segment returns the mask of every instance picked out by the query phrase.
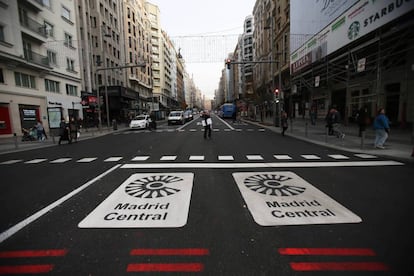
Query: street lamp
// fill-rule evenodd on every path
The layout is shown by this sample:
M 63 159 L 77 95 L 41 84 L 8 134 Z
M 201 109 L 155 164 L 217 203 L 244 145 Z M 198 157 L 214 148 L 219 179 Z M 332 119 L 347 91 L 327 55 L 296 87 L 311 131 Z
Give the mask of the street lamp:
M 106 115 L 107 119 L 107 126 L 109 129 L 110 124 L 109 119 L 109 103 L 108 99 L 107 82 L 107 70 L 104 70 L 104 78 L 105 98 Z M 102 25 L 102 36 L 101 43 L 102 41 L 103 60 L 103 67 L 106 67 L 106 46 L 104 49 L 104 37 L 109 38 L 113 37 L 110 34 L 106 33 L 105 27 L 106 26 Z M 101 118 L 99 117 L 99 122 L 101 127 Z M 99 111 L 99 116 L 101 115 L 100 110 Z M 99 93 L 98 96 L 99 98 Z

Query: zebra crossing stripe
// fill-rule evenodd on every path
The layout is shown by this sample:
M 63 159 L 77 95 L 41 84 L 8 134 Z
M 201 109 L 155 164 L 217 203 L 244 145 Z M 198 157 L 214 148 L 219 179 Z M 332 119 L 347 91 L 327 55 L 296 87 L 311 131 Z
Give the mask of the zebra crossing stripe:
M 191 161 L 203 161 L 205 157 L 203 156 L 190 156 L 189 159 Z
M 25 164 L 37 164 L 45 161 L 48 159 L 35 159 L 25 162 Z
M 83 158 L 79 160 L 78 160 L 75 162 L 82 163 L 88 163 L 93 161 L 97 159 L 98 158 L 95 157 L 91 158 Z
M 273 155 L 274 157 L 275 158 L 279 160 L 290 160 L 293 158 L 288 155 Z
M 110 157 L 106 159 L 105 158 L 104 162 L 116 162 L 122 159 L 124 157 Z
M 373 155 L 367 154 L 355 154 L 354 156 L 365 159 L 373 159 L 378 157 Z
M 263 160 L 263 157 L 260 155 L 246 155 L 246 158 L 249 160 Z
M 332 155 L 327 155 L 330 157 L 334 159 L 348 159 L 350 158 L 344 155 L 338 154 L 334 154 Z
M 301 155 L 302 157 L 308 160 L 315 160 L 322 159 L 318 156 L 309 154 L 307 155 Z
M 177 156 L 162 156 L 160 160 L 163 161 L 172 161 L 176 160 Z
M 218 156 L 218 160 L 221 161 L 234 161 L 234 157 L 230 155 L 226 156 Z
M 24 161 L 22 160 L 7 160 L 9 161 L 5 161 L 1 163 L 0 164 L 4 164 L 5 165 L 18 163 Z
M 149 157 L 149 156 L 137 156 L 133 158 L 132 161 L 145 161 L 150 158 Z
M 64 163 L 68 161 L 72 160 L 72 158 L 61 158 L 54 160 L 49 163 Z

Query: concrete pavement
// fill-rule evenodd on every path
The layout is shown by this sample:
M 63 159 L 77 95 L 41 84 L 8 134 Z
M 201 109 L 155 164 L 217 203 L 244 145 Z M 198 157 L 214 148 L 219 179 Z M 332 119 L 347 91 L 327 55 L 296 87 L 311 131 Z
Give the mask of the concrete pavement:
M 352 152 L 369 154 L 383 156 L 414 162 L 413 151 L 414 150 L 413 135 L 411 129 L 391 129 L 390 135 L 386 143 L 386 149 L 374 149 L 373 144 L 375 135 L 373 128 L 366 128 L 365 137 L 358 137 L 358 126 L 355 124 L 341 127 L 346 136 L 342 139 L 327 135 L 324 121 L 320 119 L 313 126 L 308 119 L 298 119 L 289 120 L 289 127 L 285 135 L 317 144 Z M 0 154 L 9 153 L 43 147 L 57 146 L 59 137 L 48 137 L 46 141 L 21 142 L 21 136 L 7 138 L 0 138 Z M 111 128 L 103 128 L 99 130 L 95 128 L 82 129 L 80 137 L 80 141 L 97 137 L 128 128 L 121 125 L 116 131 Z M 251 123 L 268 129 L 277 133 L 281 132 L 280 128 L 264 123 L 246 120 Z

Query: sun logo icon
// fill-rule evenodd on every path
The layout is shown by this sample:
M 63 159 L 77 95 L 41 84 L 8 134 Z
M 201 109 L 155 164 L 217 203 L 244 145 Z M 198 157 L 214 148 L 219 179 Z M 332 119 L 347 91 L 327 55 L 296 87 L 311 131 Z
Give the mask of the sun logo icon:
M 275 174 L 261 174 L 259 175 L 254 175 L 246 178 L 244 181 L 245 186 L 251 190 L 265 195 L 280 196 L 291 196 L 300 194 L 304 192 L 306 188 L 298 186 L 290 185 L 282 183 L 286 181 L 293 179 L 291 177 Z
M 128 184 L 125 188 L 125 192 L 129 195 L 139 198 L 158 198 L 168 196 L 179 192 L 181 190 L 176 188 L 170 187 L 171 184 L 179 181 L 183 181 L 183 179 L 179 177 L 175 176 L 167 175 L 157 175 L 155 176 L 150 176 L 135 180 Z

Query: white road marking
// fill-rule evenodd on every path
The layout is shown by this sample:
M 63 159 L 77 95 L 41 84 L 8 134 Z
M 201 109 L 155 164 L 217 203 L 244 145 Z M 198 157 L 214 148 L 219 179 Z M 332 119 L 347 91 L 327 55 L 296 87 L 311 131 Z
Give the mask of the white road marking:
M 122 157 L 110 157 L 106 159 L 105 158 L 104 162 L 117 162 L 121 160 L 122 159 L 124 158 Z
M 159 159 L 162 161 L 172 161 L 176 160 L 177 156 L 163 156 Z
M 28 164 L 37 164 L 45 161 L 48 159 L 35 159 L 31 160 L 23 163 Z
M 13 164 L 18 163 L 24 161 L 22 160 L 7 160 L 9 161 L 5 161 L 1 163 L 0 164 L 5 164 L 5 165 L 9 164 Z
M 131 161 L 145 161 L 150 158 L 149 157 L 149 156 L 138 156 L 134 157 Z
M 49 163 L 64 163 L 69 161 L 73 159 L 71 158 L 61 158 L 54 160 Z
M 74 196 L 97 181 L 121 166 L 122 165 L 118 164 L 89 181 L 84 184 L 66 195 L 59 199 L 27 218 L 8 229 L 0 234 L 0 243 L 1 243 L 19 231 L 26 226 L 30 224 L 45 214 L 46 214 L 56 207 L 62 204 L 67 200 Z
M 206 158 L 203 156 L 190 156 L 189 159 L 191 161 L 202 161 Z
M 246 155 L 246 158 L 249 160 L 263 160 L 263 157 L 260 155 Z
M 291 160 L 292 158 L 288 155 L 273 155 L 274 157 L 275 158 L 279 160 Z
M 206 169 L 215 168 L 229 169 L 238 168 L 302 168 L 335 167 L 359 167 L 382 166 L 400 166 L 405 164 L 395 161 L 334 161 L 330 162 L 275 162 L 265 163 L 261 162 L 253 163 L 156 163 L 126 164 L 122 165 L 121 168 L 126 169 L 144 169 L 153 168 L 158 169 L 181 168 L 208 168 Z
M 234 159 L 234 157 L 230 155 L 226 155 L 228 156 L 218 156 L 218 160 L 223 161 L 233 161 Z
M 316 160 L 321 159 L 320 157 L 315 155 L 308 154 L 306 155 L 301 155 L 302 157 L 308 160 Z
M 374 159 L 379 157 L 373 155 L 367 154 L 355 154 L 354 156 L 365 159 Z
M 78 160 L 75 162 L 82 163 L 88 163 L 92 162 L 98 158 L 94 157 L 92 158 L 83 158 L 79 160 Z
M 338 154 L 334 154 L 332 155 L 327 155 L 330 157 L 334 159 L 348 159 L 350 158 L 344 155 Z

